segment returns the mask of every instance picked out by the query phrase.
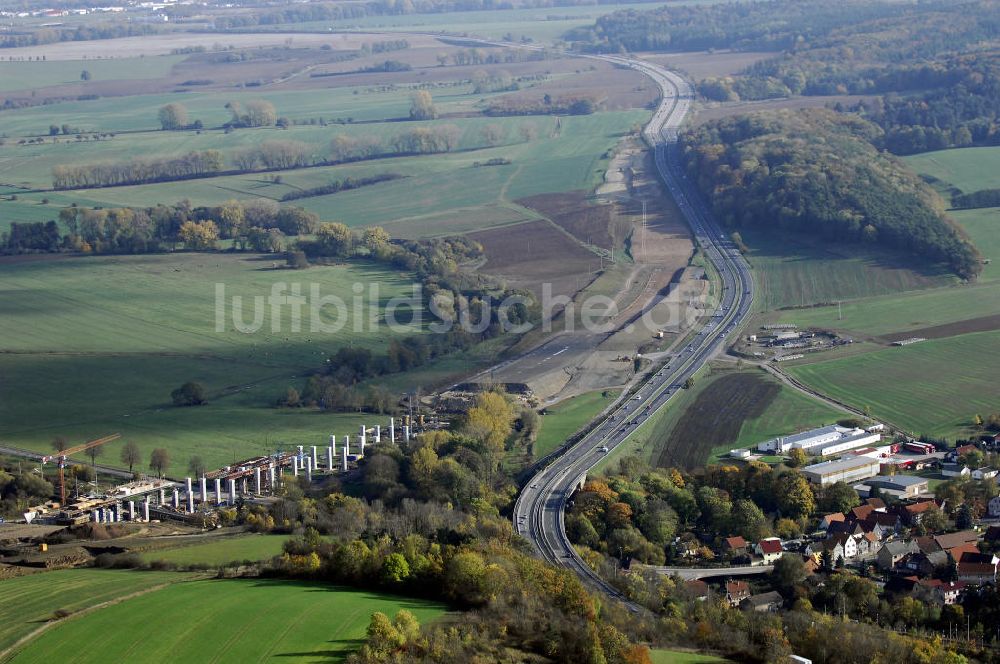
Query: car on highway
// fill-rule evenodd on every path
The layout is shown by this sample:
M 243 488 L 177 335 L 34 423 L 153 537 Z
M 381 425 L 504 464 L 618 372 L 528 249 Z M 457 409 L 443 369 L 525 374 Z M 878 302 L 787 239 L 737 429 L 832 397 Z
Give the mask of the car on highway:
M 608 453 L 610 449 L 606 446 L 602 446 L 598 448 L 597 447 L 597 451 L 601 453 Z

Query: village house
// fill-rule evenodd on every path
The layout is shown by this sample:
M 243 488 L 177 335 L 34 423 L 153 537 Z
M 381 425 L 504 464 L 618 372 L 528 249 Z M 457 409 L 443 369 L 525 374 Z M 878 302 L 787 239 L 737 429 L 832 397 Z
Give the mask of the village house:
M 728 581 L 725 585 L 727 602 L 733 607 L 738 607 L 743 600 L 749 599 L 751 595 L 748 583 L 743 581 Z
M 971 473 L 972 480 L 982 480 L 993 479 L 997 477 L 998 471 L 995 469 L 987 467 L 974 469 Z
M 991 518 L 996 518 L 1000 517 L 1000 496 L 990 498 L 988 505 L 988 513 Z
M 835 523 L 845 523 L 845 515 L 840 512 L 831 513 L 831 514 L 824 515 L 821 520 L 819 526 L 819 530 L 827 530 Z
M 966 544 L 979 542 L 979 534 L 974 530 L 965 530 L 960 532 L 936 535 L 932 537 L 939 548 L 947 551 Z
M 923 579 L 917 583 L 917 588 L 922 590 L 934 601 L 940 604 L 948 605 L 952 605 L 957 603 L 967 584 L 961 581 L 953 582 L 948 582 L 937 579 Z
M 929 553 L 919 551 L 906 557 L 904 566 L 908 570 L 916 572 L 919 577 L 929 577 L 938 569 L 946 566 L 948 562 L 948 553 L 940 550 Z
M 742 536 L 734 536 L 725 538 L 722 543 L 721 549 L 723 554 L 734 558 L 744 556 L 748 554 L 748 544 Z
M 685 581 L 685 585 L 691 597 L 698 601 L 705 601 L 711 596 L 711 590 L 709 586 L 705 581 L 698 579 Z
M 901 561 L 908 556 L 920 551 L 915 541 L 893 541 L 884 544 L 877 554 L 877 563 L 880 569 L 887 570 L 891 570 Z
M 926 512 L 936 505 L 935 500 L 923 500 L 918 502 L 899 506 L 897 510 L 905 524 L 911 526 L 918 525 Z
M 776 612 L 781 608 L 783 601 L 781 594 L 775 591 L 753 595 L 740 603 L 740 608 L 746 610 L 752 610 L 758 612 Z
M 754 548 L 754 552 L 761 560 L 761 565 L 771 565 L 782 556 L 782 547 L 780 539 L 776 538 L 770 538 L 759 541 Z
M 1000 558 L 992 554 L 988 554 L 965 552 L 957 562 L 959 580 L 966 583 L 980 585 L 996 583 L 997 569 Z
M 970 469 L 966 465 L 958 463 L 947 463 L 942 465 L 941 470 L 941 474 L 945 477 L 950 478 L 969 477 L 971 473 Z

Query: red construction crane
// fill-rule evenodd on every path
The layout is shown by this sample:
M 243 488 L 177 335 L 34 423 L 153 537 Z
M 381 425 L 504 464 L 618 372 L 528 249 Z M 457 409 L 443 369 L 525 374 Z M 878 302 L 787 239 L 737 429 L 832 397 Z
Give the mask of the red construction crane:
M 68 456 L 111 442 L 120 438 L 120 434 L 116 433 L 105 437 L 89 441 L 63 450 L 53 455 L 43 456 L 41 460 L 43 464 L 57 459 L 58 465 L 58 476 L 60 495 L 60 505 L 64 506 L 66 501 L 64 471 L 65 466 Z

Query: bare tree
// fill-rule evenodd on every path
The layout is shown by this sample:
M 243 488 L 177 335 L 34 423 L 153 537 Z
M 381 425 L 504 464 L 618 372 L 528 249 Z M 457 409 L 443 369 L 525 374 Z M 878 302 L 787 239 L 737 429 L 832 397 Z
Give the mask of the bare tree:
M 169 454 L 167 450 L 163 448 L 154 448 L 151 453 L 149 468 L 157 473 L 158 477 L 162 478 L 166 470 L 169 466 Z
M 129 469 L 130 474 L 133 473 L 133 469 L 135 465 L 141 463 L 141 452 L 138 445 L 133 441 L 127 441 L 121 449 L 120 459 L 122 463 L 127 464 Z
M 192 476 L 201 477 L 205 475 L 207 471 L 207 467 L 201 456 L 195 455 L 190 458 L 188 466 L 188 471 Z

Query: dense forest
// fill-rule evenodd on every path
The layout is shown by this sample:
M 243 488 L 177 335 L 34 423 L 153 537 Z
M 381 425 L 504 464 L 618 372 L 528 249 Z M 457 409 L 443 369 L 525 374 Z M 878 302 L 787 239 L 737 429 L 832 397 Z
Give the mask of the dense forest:
M 570 34 L 580 48 L 593 51 L 730 49 L 776 51 L 775 55 L 752 65 L 736 76 L 707 78 L 698 83 L 699 94 L 712 101 L 755 100 L 800 95 L 880 95 L 851 107 L 885 129 L 884 147 L 899 155 L 950 147 L 1000 144 L 996 109 L 1000 107 L 1000 41 L 1000 4 L 994 0 L 963 2 L 873 3 L 851 0 L 841 2 L 772 0 L 764 2 L 683 7 L 669 5 L 653 11 L 624 11 L 601 17 L 594 26 Z
M 908 3 L 877 3 L 855 0 L 833 3 L 816 0 L 769 0 L 751 2 L 685 5 L 670 4 L 648 11 L 624 10 L 599 17 L 594 26 L 574 30 L 566 37 L 584 49 L 603 52 L 664 50 L 687 51 L 720 48 L 773 51 L 801 48 L 850 22 L 859 23 L 871 20 L 913 15 L 921 9 Z M 955 4 L 939 1 L 923 4 L 919 7 L 944 7 Z
M 880 140 L 882 131 L 876 125 L 855 117 L 820 109 L 761 113 L 709 122 L 682 135 L 680 146 L 688 173 L 712 205 L 717 216 L 728 227 L 752 226 L 819 236 L 830 242 L 863 242 L 895 248 L 947 265 L 962 278 L 973 278 L 981 271 L 980 256 L 959 226 L 942 214 L 943 204 L 931 188 L 892 157 L 879 151 L 871 142 Z

